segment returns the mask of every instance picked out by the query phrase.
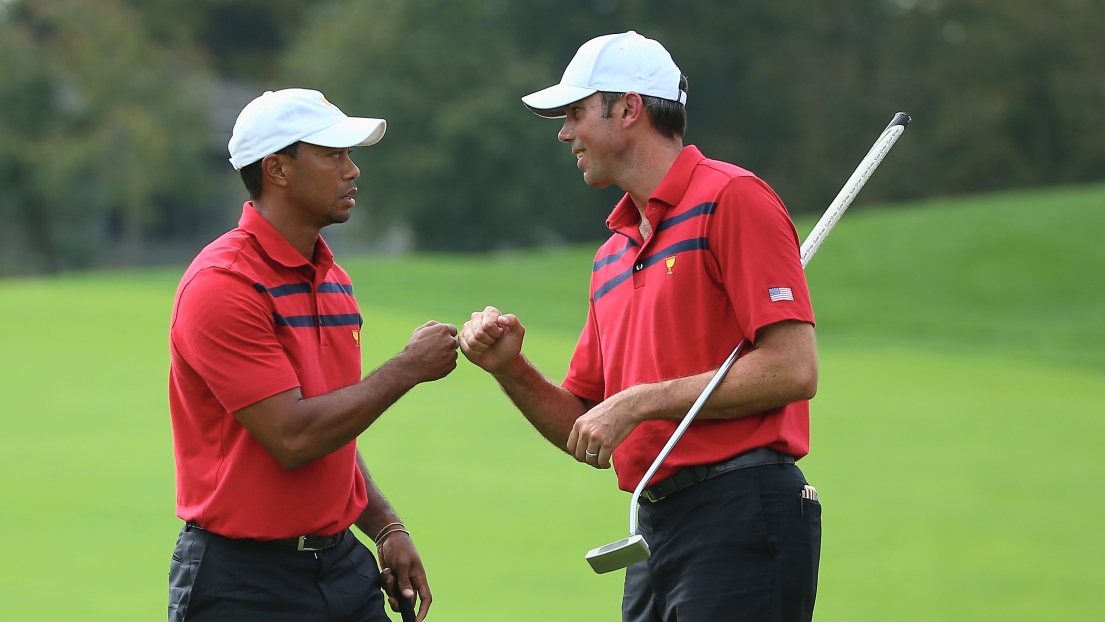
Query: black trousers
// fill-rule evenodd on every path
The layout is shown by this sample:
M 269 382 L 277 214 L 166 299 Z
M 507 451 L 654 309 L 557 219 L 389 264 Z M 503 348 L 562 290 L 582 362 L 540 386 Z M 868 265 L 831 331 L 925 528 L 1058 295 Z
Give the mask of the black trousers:
M 821 545 L 821 507 L 818 502 L 801 498 L 801 491 L 807 480 L 793 463 L 744 468 L 711 478 L 655 503 L 642 501 L 639 516 L 640 532 L 650 547 L 652 557 L 627 569 L 622 611 L 624 622 L 808 621 L 812 619 Z
M 379 571 L 374 555 L 351 533 L 346 533 L 341 543 L 325 551 L 303 552 L 269 543 L 230 539 L 186 525 L 181 532 L 173 555 L 169 578 L 169 622 L 189 621 L 284 622 L 316 621 L 387 622 Z

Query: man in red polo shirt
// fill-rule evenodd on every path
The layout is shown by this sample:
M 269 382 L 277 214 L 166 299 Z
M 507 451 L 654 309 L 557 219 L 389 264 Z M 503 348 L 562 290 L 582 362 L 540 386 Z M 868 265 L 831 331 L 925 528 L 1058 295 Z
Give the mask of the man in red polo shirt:
M 379 142 L 386 128 L 382 119 L 348 117 L 315 90 L 287 89 L 260 95 L 240 112 L 229 144 L 230 158 L 250 194 L 238 226 L 206 247 L 189 266 L 177 290 L 170 330 L 171 363 L 169 393 L 177 471 L 177 514 L 185 522 L 174 553 L 170 573 L 169 620 L 327 620 L 388 621 L 380 588 L 385 587 L 394 608 L 400 596 L 421 601 L 417 619 L 423 620 L 432 599 L 421 559 L 397 514 L 373 483 L 355 441 L 386 409 L 417 384 L 440 379 L 456 368 L 456 327 L 431 321 L 417 329 L 402 352 L 361 379 L 362 321 L 349 278 L 319 234 L 323 227 L 347 221 L 355 202 L 359 170 L 350 158 L 350 148 Z M 382 574 L 371 552 L 348 531 L 353 524 L 376 542 Z
M 736 362 L 642 495 L 639 530 L 651 547 L 652 557 L 627 569 L 622 614 L 626 621 L 808 620 L 812 617 L 820 546 L 820 504 L 805 491 L 806 480 L 795 464 L 809 449 L 809 400 L 816 392 L 817 362 L 812 310 L 800 260 L 798 238 L 785 207 L 766 183 L 738 166 L 705 158 L 694 146 L 683 146 L 687 82 L 663 46 L 632 31 L 595 38 L 581 46 L 558 84 L 521 99 L 536 115 L 565 119 L 558 138 L 570 146 L 586 183 L 595 187 L 618 186 L 627 192 L 606 221 L 613 234 L 596 254 L 591 281 L 589 312 L 566 377 L 560 386 L 544 377 L 521 353 L 524 328 L 517 318 L 492 306 L 473 314 L 460 333 L 461 349 L 469 360 L 492 374 L 519 409 L 547 439 L 582 462 L 598 468 L 616 467 L 620 489 L 633 491 L 678 424 L 737 343 L 746 336 L 755 346 Z

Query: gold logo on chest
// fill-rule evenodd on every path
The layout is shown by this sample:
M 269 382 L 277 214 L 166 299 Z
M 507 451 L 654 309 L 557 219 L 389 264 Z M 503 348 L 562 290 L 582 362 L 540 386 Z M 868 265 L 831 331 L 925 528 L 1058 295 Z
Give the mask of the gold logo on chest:
M 666 275 L 670 275 L 673 274 L 673 269 L 676 262 L 677 256 L 673 255 L 665 258 L 665 265 L 667 269 Z

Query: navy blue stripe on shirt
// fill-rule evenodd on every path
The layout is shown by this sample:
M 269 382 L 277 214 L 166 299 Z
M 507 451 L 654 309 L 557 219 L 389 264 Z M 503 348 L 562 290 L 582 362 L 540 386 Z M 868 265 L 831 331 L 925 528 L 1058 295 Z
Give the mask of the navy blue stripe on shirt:
M 325 314 L 317 317 L 319 324 L 324 327 L 361 326 L 363 322 L 362 316 L 356 312 L 352 314 Z M 307 328 L 316 326 L 316 317 L 307 315 L 285 316 L 275 313 L 273 315 L 275 323 L 279 326 L 286 326 L 294 328 Z
M 593 271 L 597 271 L 604 266 L 617 261 L 626 252 L 637 245 L 636 241 L 631 238 L 628 238 L 628 242 L 625 248 L 617 252 L 600 259 L 593 264 Z
M 275 323 L 279 326 L 287 326 L 295 328 L 315 327 L 315 316 L 300 315 L 298 316 L 285 316 L 275 313 L 273 315 Z
M 642 270 L 663 260 L 672 255 L 683 252 L 698 250 L 708 250 L 708 239 L 703 236 L 682 241 L 668 246 L 638 261 L 637 264 L 641 266 Z M 597 303 L 599 299 L 629 278 L 636 267 L 631 267 L 608 280 L 594 291 L 593 300 Z
M 282 285 L 270 288 L 266 288 L 262 283 L 255 283 L 254 288 L 258 291 L 264 293 L 269 293 L 273 298 L 296 294 L 310 293 L 312 288 L 310 283 L 299 283 Z
M 352 296 L 353 294 L 353 286 L 334 282 L 324 282 L 319 286 L 317 291 L 320 293 L 343 293 Z
M 607 293 L 626 280 L 631 276 L 633 269 L 631 268 L 616 275 L 607 281 L 595 291 L 593 298 L 594 302 L 596 302 Z
M 358 313 L 344 314 L 321 315 L 319 318 L 321 325 L 325 327 L 348 326 L 361 326 L 362 322 L 362 316 Z
M 260 283 L 254 283 L 254 288 L 261 293 L 268 293 L 275 298 L 288 295 L 310 293 L 311 291 L 311 283 L 305 283 L 289 284 L 268 288 Z M 317 289 L 318 293 L 343 293 L 352 296 L 354 286 L 335 282 L 323 282 Z
M 711 214 L 716 210 L 717 202 L 708 202 L 693 207 L 679 214 L 663 220 L 655 230 L 657 233 L 685 221 L 695 217 Z

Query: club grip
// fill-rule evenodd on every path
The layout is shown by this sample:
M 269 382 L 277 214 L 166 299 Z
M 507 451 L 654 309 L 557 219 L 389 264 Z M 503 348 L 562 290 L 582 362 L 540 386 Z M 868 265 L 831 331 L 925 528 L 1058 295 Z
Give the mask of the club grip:
M 398 593 L 397 598 L 399 604 L 399 608 L 403 622 L 415 622 L 416 618 L 416 614 L 414 610 L 413 602 L 414 598 L 408 599 L 399 594 Z
M 888 129 L 897 125 L 906 126 L 912 121 L 910 115 L 904 112 L 897 112 L 892 120 L 887 127 Z

